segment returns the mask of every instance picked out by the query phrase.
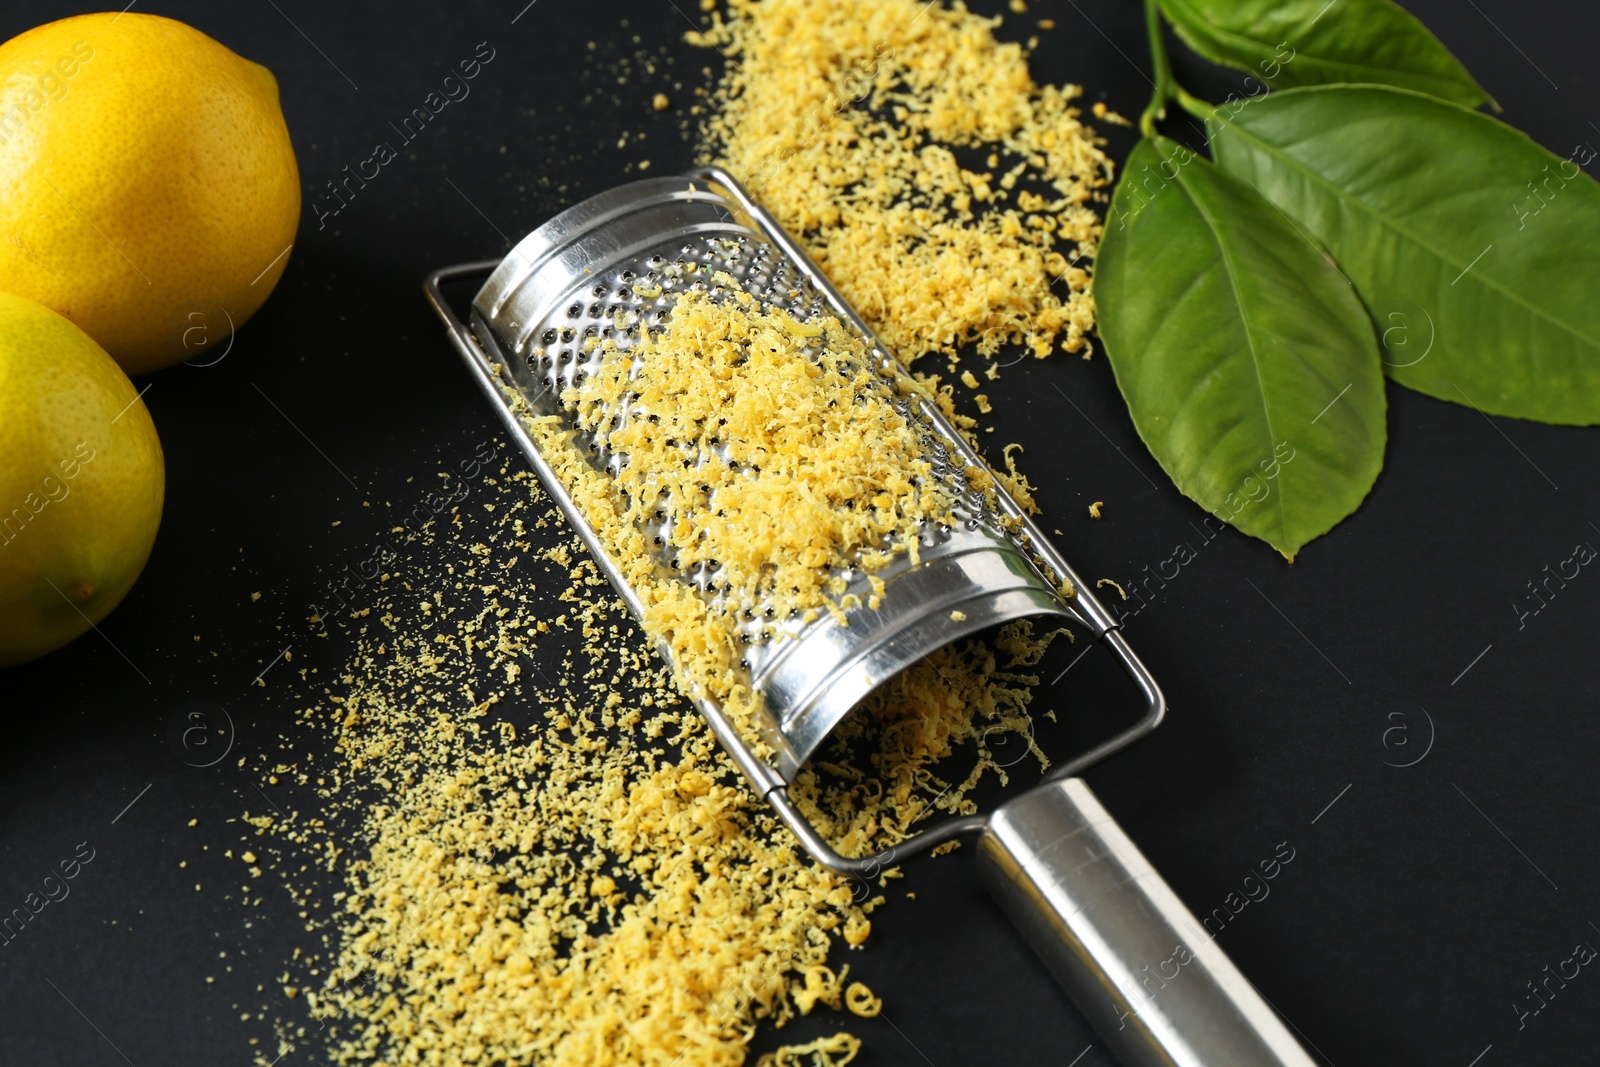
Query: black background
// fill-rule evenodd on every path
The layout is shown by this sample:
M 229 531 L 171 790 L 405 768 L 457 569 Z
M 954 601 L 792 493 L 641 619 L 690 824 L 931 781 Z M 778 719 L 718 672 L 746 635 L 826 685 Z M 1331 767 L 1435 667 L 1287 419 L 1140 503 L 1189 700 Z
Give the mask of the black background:
M 189 699 L 226 707 L 240 752 L 270 748 L 288 720 L 285 665 L 250 684 L 291 643 L 299 665 L 336 669 L 348 646 L 311 637 L 306 608 L 340 565 L 364 558 L 388 525 L 363 499 L 403 501 L 493 433 L 490 414 L 422 301 L 417 283 L 431 267 L 494 256 L 562 206 L 623 179 L 646 157 L 657 174 L 689 166 L 694 150 L 682 107 L 721 58 L 681 42 L 689 19 L 668 0 L 407 4 L 147 1 L 135 9 L 184 19 L 278 74 L 308 207 L 279 290 L 215 367 L 178 367 L 142 381 L 168 457 L 168 499 L 160 539 L 140 584 L 99 629 L 60 652 L 0 675 L 0 911 L 10 911 L 83 840 L 97 851 L 71 892 L 0 949 L 0 1064 L 246 1065 L 271 1027 L 252 1015 L 305 937 L 290 901 L 266 879 L 260 908 L 223 898 L 239 867 L 222 859 L 260 783 L 231 763 L 194 769 L 167 743 L 168 720 Z M 1591 843 L 1600 810 L 1593 711 L 1600 580 L 1586 571 L 1521 629 L 1512 602 L 1580 542 L 1600 543 L 1600 432 L 1497 419 L 1391 387 L 1387 468 L 1361 511 L 1287 565 L 1264 545 L 1230 531 L 1202 543 L 1199 509 L 1179 496 L 1138 442 L 1104 359 L 1019 363 L 994 386 L 996 442 L 1019 440 L 1050 526 L 1081 573 L 1132 582 L 1187 541 L 1199 554 L 1126 628 L 1167 689 L 1174 712 L 1157 734 L 1088 776 L 1105 802 L 1194 911 L 1208 913 L 1283 841 L 1296 857 L 1219 939 L 1243 970 L 1331 1064 L 1600 1063 L 1600 978 L 1586 970 L 1520 1030 L 1514 1004 L 1528 982 L 1600 932 L 1600 861 Z M 960 855 L 907 867 L 917 898 L 880 910 L 868 949 L 849 960 L 886 1000 L 884 1017 L 849 1023 L 868 1040 L 861 1064 L 1110 1063 L 1109 1055 L 984 896 Z M 1593 18 L 1550 0 L 1421 0 L 1411 5 L 1505 107 L 1504 117 L 1565 158 L 1579 142 L 1597 143 Z M 1021 40 L 1041 15 L 1056 19 L 1032 63 L 1038 80 L 1072 81 L 1132 117 L 1149 94 L 1140 10 L 1131 0 L 1038 1 L 1000 33 Z M 485 40 L 496 52 L 465 100 L 449 108 L 323 230 L 311 201 Z M 10 2 L 0 14 L 0 37 L 78 11 L 70 3 Z M 1179 77 L 1214 100 L 1239 84 L 1179 52 Z M 652 77 L 634 62 L 619 86 L 615 63 L 643 51 L 660 65 Z M 832 1032 L 842 1020 L 824 1017 L 788 1033 Z M 660 90 L 680 106 L 659 115 L 647 103 Z M 1089 500 L 1106 501 L 1104 521 L 1084 517 Z M 324 1060 L 315 1044 L 283 1063 Z

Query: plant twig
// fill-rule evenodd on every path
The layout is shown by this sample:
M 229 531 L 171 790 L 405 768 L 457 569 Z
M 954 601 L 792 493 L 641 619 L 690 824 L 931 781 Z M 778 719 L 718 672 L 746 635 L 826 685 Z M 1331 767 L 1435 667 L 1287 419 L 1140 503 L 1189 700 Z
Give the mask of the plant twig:
M 1215 109 L 1213 105 L 1206 101 L 1196 97 L 1189 93 L 1180 85 L 1174 83 L 1172 87 L 1173 96 L 1184 110 L 1203 121 L 1207 119 Z
M 1148 138 L 1156 137 L 1155 122 L 1165 117 L 1166 104 L 1172 98 L 1175 85 L 1169 59 L 1162 34 L 1158 0 L 1145 0 L 1145 16 L 1149 43 L 1154 67 L 1155 83 L 1151 100 L 1141 115 L 1139 125 L 1141 133 Z

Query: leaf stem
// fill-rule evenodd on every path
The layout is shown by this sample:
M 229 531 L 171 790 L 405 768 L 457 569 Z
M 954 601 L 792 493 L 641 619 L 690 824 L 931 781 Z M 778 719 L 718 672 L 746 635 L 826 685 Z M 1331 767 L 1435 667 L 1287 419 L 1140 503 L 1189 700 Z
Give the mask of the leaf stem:
M 1210 116 L 1215 109 L 1213 105 L 1189 93 L 1180 85 L 1174 83 L 1172 89 L 1174 97 L 1183 108 L 1192 115 L 1204 121 Z
M 1169 59 L 1162 34 L 1158 0 L 1145 0 L 1145 17 L 1148 37 L 1155 75 L 1153 94 L 1149 103 L 1141 115 L 1139 123 L 1140 131 L 1146 138 L 1156 137 L 1155 122 L 1165 117 L 1166 104 L 1173 98 L 1174 90 L 1181 94 L 1180 99 L 1189 95 L 1175 85 Z

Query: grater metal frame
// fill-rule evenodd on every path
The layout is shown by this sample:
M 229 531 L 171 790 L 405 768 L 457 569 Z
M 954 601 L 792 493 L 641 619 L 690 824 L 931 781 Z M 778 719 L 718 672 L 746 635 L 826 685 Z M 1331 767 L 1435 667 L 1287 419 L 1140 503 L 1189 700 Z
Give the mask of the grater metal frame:
M 1163 721 L 1168 706 L 1159 685 L 1120 632 L 1120 626 L 1032 519 L 997 480 L 994 491 L 1001 513 L 1019 525 L 1021 541 L 1045 572 L 1069 583 L 1072 593 L 1062 597 L 1069 616 L 1085 627 L 1112 654 L 1140 692 L 1144 708 L 1138 721 L 1049 772 L 1040 786 L 1064 782 L 1148 735 Z M 484 260 L 441 268 L 427 275 L 423 292 L 504 425 L 614 588 L 637 618 L 641 607 L 616 563 L 563 487 L 541 452 L 506 401 L 509 371 L 499 359 L 489 353 L 444 297 L 443 285 L 492 273 L 504 260 Z M 784 775 L 753 752 L 717 703 L 699 694 L 691 698 L 754 791 L 771 805 L 809 854 L 821 865 L 843 875 L 873 877 L 904 859 L 962 835 L 983 832 L 991 825 L 988 813 L 949 817 L 879 853 L 853 859 L 838 854 L 789 799 Z M 718 167 L 702 167 L 685 177 L 718 184 L 823 297 L 833 312 L 859 330 L 881 365 L 916 402 L 945 445 L 972 466 L 989 470 L 987 462 L 926 397 L 925 392 L 797 244 L 730 174 Z

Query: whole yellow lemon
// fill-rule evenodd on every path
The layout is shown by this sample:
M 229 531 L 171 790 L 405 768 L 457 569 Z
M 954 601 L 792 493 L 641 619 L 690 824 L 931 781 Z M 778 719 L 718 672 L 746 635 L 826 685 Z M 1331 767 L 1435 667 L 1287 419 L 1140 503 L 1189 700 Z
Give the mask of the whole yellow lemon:
M 52 651 L 90 628 L 115 607 L 134 584 L 153 546 L 164 500 L 164 460 L 155 429 L 138 391 L 104 349 L 75 325 L 37 302 L 0 292 L 0 538 L 0 666 L 8 666 Z
M 284 269 L 301 210 L 298 173 L 272 73 L 181 22 L 144 13 L 88 14 L 42 25 L 0 45 L 0 290 L 29 297 L 69 318 L 102 345 L 130 375 L 151 371 L 190 357 L 199 324 L 213 335 L 242 323 L 260 307 Z

